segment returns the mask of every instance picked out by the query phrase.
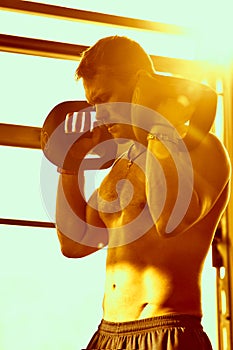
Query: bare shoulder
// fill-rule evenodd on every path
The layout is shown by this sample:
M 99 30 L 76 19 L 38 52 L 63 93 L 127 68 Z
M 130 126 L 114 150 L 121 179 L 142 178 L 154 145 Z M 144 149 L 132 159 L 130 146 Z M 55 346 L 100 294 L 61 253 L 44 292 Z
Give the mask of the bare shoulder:
M 193 164 L 195 183 L 195 188 L 201 200 L 203 195 L 207 200 L 208 198 L 213 205 L 219 197 L 223 191 L 228 185 L 231 177 L 231 165 L 230 161 L 229 156 L 225 147 L 221 141 L 213 133 L 209 133 L 198 147 L 190 152 L 190 154 Z
M 200 145 L 192 151 L 190 153 L 192 159 L 195 165 L 200 172 L 203 167 L 205 170 L 205 174 L 209 173 L 211 174 L 214 169 L 218 169 L 216 175 L 220 177 L 229 179 L 231 172 L 231 165 L 228 153 L 223 143 L 219 139 L 218 137 L 211 133 L 209 133 Z
M 202 147 L 211 148 L 217 152 L 219 152 L 223 155 L 222 156 L 227 158 L 228 161 L 228 154 L 225 147 L 223 143 L 216 135 L 212 133 L 208 133 L 208 134 L 204 139 L 202 145 Z

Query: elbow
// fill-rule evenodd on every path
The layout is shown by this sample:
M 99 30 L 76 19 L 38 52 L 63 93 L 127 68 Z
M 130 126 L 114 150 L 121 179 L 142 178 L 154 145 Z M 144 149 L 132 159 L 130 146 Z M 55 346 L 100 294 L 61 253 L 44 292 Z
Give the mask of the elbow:
M 69 258 L 77 259 L 78 258 L 82 258 L 94 253 L 103 247 L 104 245 L 99 246 L 99 245 L 95 246 L 94 244 L 92 245 L 85 244 L 79 240 L 74 240 L 70 238 L 63 233 L 58 229 L 57 228 L 57 232 L 60 243 L 61 252 L 64 257 Z
M 217 102 L 218 96 L 214 89 L 209 88 L 205 91 L 207 92 L 203 94 L 202 101 L 203 105 L 205 105 L 208 109 L 210 114 L 211 112 L 212 114 L 214 119 L 216 112 L 217 106 Z
M 60 245 L 60 249 L 63 256 L 67 258 L 79 258 L 83 257 L 82 251 L 80 248 L 81 245 L 77 242 L 73 241 L 72 239 L 68 237 L 64 234 L 57 228 L 57 234 L 59 239 Z
M 82 258 L 83 256 L 81 254 L 77 254 L 77 252 L 75 252 L 66 248 L 67 247 L 61 247 L 61 252 L 63 256 L 67 258 L 72 259 Z
M 74 252 L 63 242 L 60 241 L 60 250 L 62 255 L 67 258 L 74 258 L 75 256 L 74 257 Z
M 72 254 L 62 247 L 61 248 L 61 252 L 64 257 L 69 258 L 74 258 L 74 256 Z
M 83 258 L 99 250 L 98 248 L 84 245 L 80 243 L 72 241 L 73 242 L 60 242 L 61 252 L 64 257 L 71 259 L 78 259 Z
M 88 249 L 83 246 L 84 245 L 78 244 L 78 248 L 76 245 L 75 247 L 65 246 L 61 245 L 61 252 L 64 257 L 71 259 L 79 259 L 84 257 L 94 252 L 93 251 L 93 249 Z M 96 249 L 94 250 L 95 252 L 96 250 Z

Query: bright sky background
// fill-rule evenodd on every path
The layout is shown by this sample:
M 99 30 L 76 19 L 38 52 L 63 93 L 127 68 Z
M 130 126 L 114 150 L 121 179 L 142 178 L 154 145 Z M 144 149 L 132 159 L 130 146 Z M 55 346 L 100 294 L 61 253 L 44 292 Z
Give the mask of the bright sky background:
M 64 258 L 61 254 L 54 230 L 33 228 L 0 226 L 1 297 L 0 302 L 0 350 L 77 350 L 85 347 L 101 318 L 101 306 L 104 278 L 105 251 L 101 251 L 97 254 L 77 261 Z M 81 85 L 76 83 L 73 78 L 77 62 L 0 52 L 0 75 L 1 79 L 0 110 L 1 122 L 25 125 L 42 126 L 45 117 L 56 104 L 65 100 L 84 99 L 84 94 Z M 0 16 L 0 32 L 10 34 L 90 45 L 104 35 L 119 34 L 127 35 L 137 40 L 151 53 L 170 57 L 199 58 L 203 52 L 191 39 L 174 37 L 171 44 L 170 38 L 163 35 L 115 28 L 96 26 L 74 23 L 67 21 L 57 21 L 53 19 L 40 19 L 36 17 L 1 11 Z M 55 219 L 46 211 L 41 194 L 41 174 L 42 155 L 41 151 L 6 147 L 1 147 L 0 152 L 1 159 L 0 206 L 1 217 L 47 221 Z M 190 2 L 178 1 L 163 1 L 156 5 L 155 1 L 143 1 L 140 6 L 133 1 L 96 1 L 93 7 L 93 1 L 60 1 L 48 3 L 96 11 L 154 20 L 159 22 L 179 24 L 202 28 L 207 26 L 213 28 L 219 15 L 229 13 L 222 8 L 225 2 L 201 1 Z M 203 281 L 203 295 L 204 325 L 215 348 L 216 342 L 216 320 L 215 271 L 211 266 L 211 255 L 209 254 L 205 269 Z M 51 198 L 55 194 L 57 175 L 55 169 L 51 168 Z M 221 125 L 221 109 L 218 117 Z M 55 204 L 52 200 L 51 207 Z

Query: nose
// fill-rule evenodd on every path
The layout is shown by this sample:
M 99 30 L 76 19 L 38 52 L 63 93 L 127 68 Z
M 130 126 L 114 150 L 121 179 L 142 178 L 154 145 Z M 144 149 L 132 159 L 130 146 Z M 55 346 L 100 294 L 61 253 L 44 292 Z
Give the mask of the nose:
M 107 108 L 108 107 L 103 104 L 98 104 L 95 106 L 96 112 L 96 119 L 97 121 L 101 121 L 106 124 L 109 118 L 109 112 Z

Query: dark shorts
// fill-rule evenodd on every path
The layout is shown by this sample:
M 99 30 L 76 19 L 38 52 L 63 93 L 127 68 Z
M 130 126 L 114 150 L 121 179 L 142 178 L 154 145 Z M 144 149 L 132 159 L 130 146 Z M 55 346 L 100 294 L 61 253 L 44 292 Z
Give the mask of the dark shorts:
M 97 350 L 118 350 L 122 349 L 126 350 L 212 350 L 212 347 L 209 338 L 203 330 L 201 323 L 201 318 L 189 315 L 167 315 L 128 322 L 118 323 L 110 322 L 102 320 L 96 333 L 95 333 L 86 349 Z

